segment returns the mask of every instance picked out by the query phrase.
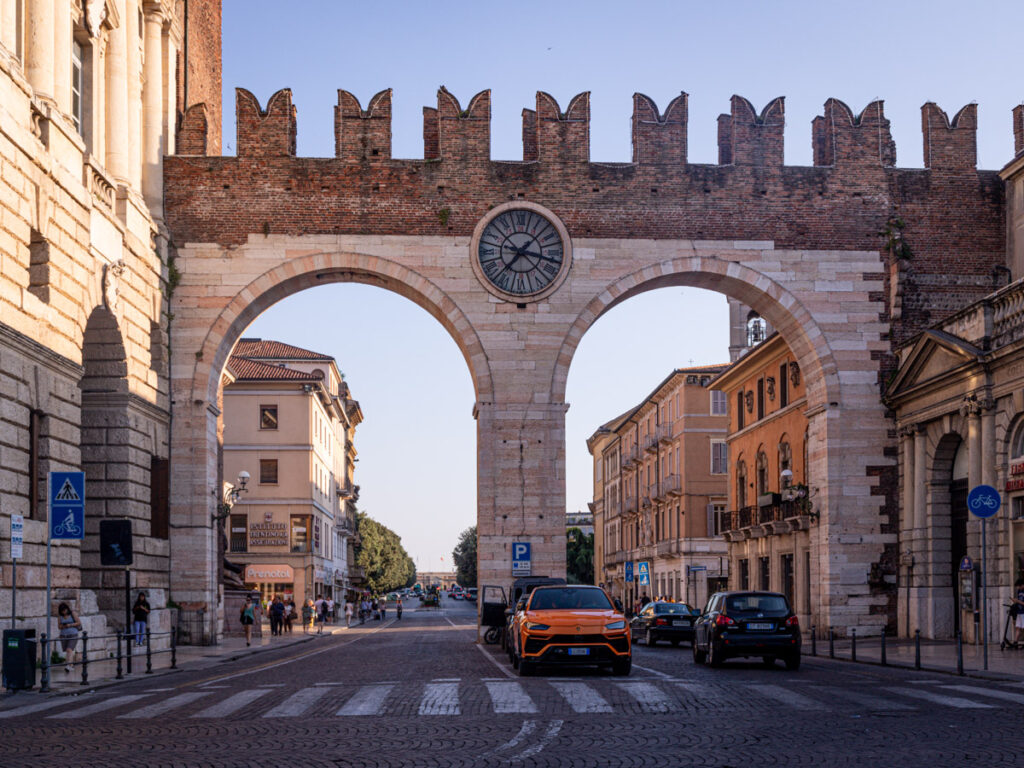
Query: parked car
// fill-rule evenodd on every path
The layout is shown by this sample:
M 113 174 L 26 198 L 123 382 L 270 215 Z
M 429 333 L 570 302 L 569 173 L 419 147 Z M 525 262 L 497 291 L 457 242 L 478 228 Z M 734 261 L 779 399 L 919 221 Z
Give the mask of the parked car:
M 474 587 L 466 588 L 465 595 L 465 600 L 469 602 L 476 603 L 478 596 L 478 589 Z
M 647 646 L 654 646 L 659 640 L 667 640 L 674 646 L 678 646 L 682 641 L 693 642 L 693 625 L 700 612 L 683 603 L 655 602 L 647 605 L 631 622 L 631 633 L 634 640 L 642 638 Z
M 714 594 L 694 624 L 693 661 L 698 664 L 707 662 L 714 667 L 720 666 L 726 659 L 737 657 L 761 657 L 765 664 L 772 665 L 780 657 L 788 670 L 799 670 L 801 659 L 801 637 L 798 619 L 785 596 L 779 593 L 756 591 L 734 591 Z
M 511 624 L 512 663 L 522 677 L 528 675 L 540 664 L 577 665 L 590 665 L 610 667 L 615 675 L 627 676 L 631 670 L 631 643 L 626 618 L 603 589 L 592 585 L 539 586 L 520 602 Z

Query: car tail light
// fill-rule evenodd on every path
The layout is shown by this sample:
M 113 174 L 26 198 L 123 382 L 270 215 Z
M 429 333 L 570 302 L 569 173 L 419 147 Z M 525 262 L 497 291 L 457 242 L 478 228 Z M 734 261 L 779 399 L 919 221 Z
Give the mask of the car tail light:
M 715 619 L 715 624 L 719 626 L 726 626 L 735 624 L 734 620 L 727 616 L 723 614 L 719 614 Z
M 667 626 L 668 624 L 667 620 L 666 620 L 662 618 L 659 618 L 655 620 L 655 624 L 658 626 Z
M 799 628 L 799 623 L 798 618 L 795 614 L 786 620 L 785 625 L 786 627 L 790 627 Z

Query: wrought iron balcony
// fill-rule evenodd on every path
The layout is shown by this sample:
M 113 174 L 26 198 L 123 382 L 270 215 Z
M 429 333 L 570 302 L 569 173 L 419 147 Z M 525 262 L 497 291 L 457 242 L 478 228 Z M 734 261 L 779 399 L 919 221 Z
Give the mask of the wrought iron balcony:
M 674 437 L 673 430 L 673 424 L 669 423 L 658 424 L 656 433 L 658 441 L 662 443 L 671 443 Z
M 677 474 L 670 474 L 661 479 L 660 496 L 664 498 L 670 496 L 680 496 L 682 492 L 681 476 Z

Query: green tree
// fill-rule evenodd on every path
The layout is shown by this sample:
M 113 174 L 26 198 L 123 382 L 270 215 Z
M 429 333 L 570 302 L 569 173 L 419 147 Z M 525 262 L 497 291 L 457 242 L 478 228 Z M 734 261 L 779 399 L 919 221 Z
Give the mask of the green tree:
M 567 581 L 571 584 L 594 584 L 594 534 L 584 534 L 579 528 L 573 527 L 567 530 L 566 556 L 567 574 Z
M 456 578 L 459 585 L 466 587 L 477 587 L 477 526 L 471 526 L 461 533 L 457 544 L 452 553 L 457 572 Z
M 355 548 L 356 564 L 366 570 L 366 586 L 370 591 L 380 594 L 415 583 L 415 565 L 401 544 L 401 539 L 394 531 L 374 520 L 364 512 L 358 512 L 356 518 L 360 544 Z

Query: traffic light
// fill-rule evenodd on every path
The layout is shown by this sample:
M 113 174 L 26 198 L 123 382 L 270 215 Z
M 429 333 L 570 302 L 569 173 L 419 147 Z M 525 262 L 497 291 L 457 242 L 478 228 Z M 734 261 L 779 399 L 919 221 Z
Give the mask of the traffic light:
M 130 566 L 133 561 L 131 521 L 127 519 L 120 519 L 116 520 L 100 520 L 100 544 L 101 566 Z

